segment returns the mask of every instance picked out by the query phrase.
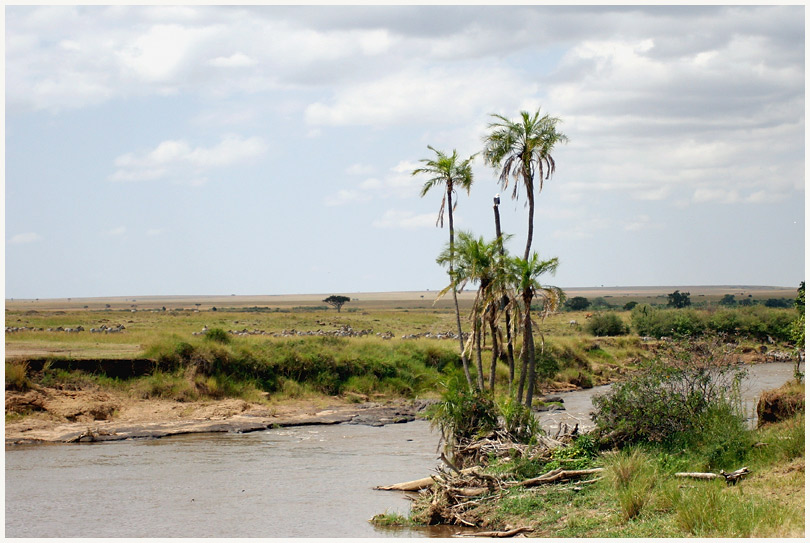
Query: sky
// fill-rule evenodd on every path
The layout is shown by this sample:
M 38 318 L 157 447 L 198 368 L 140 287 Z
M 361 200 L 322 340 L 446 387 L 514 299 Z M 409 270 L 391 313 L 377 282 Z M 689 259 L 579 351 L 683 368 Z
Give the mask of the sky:
M 440 189 L 419 197 L 425 178 L 411 173 L 435 154 L 427 146 L 467 158 L 480 152 L 494 113 L 516 120 L 522 110 L 552 115 L 569 141 L 552 150 L 557 170 L 537 197 L 533 249 L 543 258 L 559 258 L 557 274 L 542 281 L 564 288 L 599 286 L 737 285 L 797 286 L 805 277 L 805 6 L 383 6 L 219 6 L 5 6 L 5 298 L 52 298 L 145 295 L 247 295 L 441 290 L 449 280 L 435 259 L 448 241 L 448 229 L 435 226 L 442 197 Z M 513 236 L 507 248 L 522 256 L 528 220 L 524 197 L 514 201 L 498 184 L 498 170 L 475 157 L 473 190 L 458 193 L 455 227 L 489 239 L 494 237 L 492 197 L 500 192 L 502 229 Z

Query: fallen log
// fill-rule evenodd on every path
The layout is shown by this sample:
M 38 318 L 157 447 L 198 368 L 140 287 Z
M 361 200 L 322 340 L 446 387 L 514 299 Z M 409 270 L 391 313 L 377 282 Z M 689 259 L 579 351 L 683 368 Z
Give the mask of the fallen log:
M 728 485 L 734 485 L 745 476 L 751 473 L 748 467 L 743 467 L 733 472 L 728 473 L 723 470 L 718 474 L 713 473 L 695 472 L 681 472 L 675 473 L 675 477 L 682 477 L 708 480 L 724 478 Z
M 492 537 L 501 538 L 512 537 L 519 534 L 534 531 L 529 527 L 521 527 L 515 529 L 504 531 L 490 531 L 467 533 L 460 532 L 453 535 L 457 537 Z
M 602 472 L 604 468 L 595 468 L 580 470 L 564 470 L 561 468 L 557 468 L 546 473 L 538 477 L 513 483 L 508 486 L 517 486 L 530 487 L 564 481 L 589 475 Z
M 722 476 L 714 473 L 692 472 L 679 472 L 674 474 L 677 477 L 691 478 L 709 480 L 723 477 Z
M 380 486 L 374 487 L 375 490 L 398 491 L 410 491 L 414 492 L 431 487 L 435 482 L 433 476 L 386 486 Z M 476 467 L 462 469 L 461 474 L 467 474 L 471 473 L 477 469 Z

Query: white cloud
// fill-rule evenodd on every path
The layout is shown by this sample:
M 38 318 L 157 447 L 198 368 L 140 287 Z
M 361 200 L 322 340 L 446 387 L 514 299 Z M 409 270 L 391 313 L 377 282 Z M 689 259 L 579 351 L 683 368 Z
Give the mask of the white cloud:
M 738 191 L 733 189 L 700 187 L 694 190 L 693 201 L 697 203 L 706 203 L 713 202 L 729 204 L 740 202 L 740 197 Z
M 401 161 L 391 168 L 386 175 L 381 178 L 368 178 L 357 184 L 356 188 L 339 190 L 336 194 L 328 196 L 324 199 L 324 205 L 331 206 L 367 202 L 373 199 L 383 199 L 392 198 L 406 199 L 418 197 L 423 180 L 410 174 L 414 169 L 420 166 L 417 162 Z
M 409 211 L 387 210 L 381 218 L 374 220 L 371 225 L 377 228 L 393 228 L 406 229 L 410 230 L 436 226 L 436 214 L 416 214 Z
M 151 83 L 171 81 L 181 69 L 187 66 L 188 59 L 192 55 L 193 49 L 212 34 L 212 29 L 200 28 L 189 28 L 176 24 L 159 24 L 153 26 L 146 32 L 138 36 L 133 40 L 119 48 L 116 54 L 126 76 L 131 76 Z
M 245 138 L 237 135 L 227 135 L 217 144 L 210 147 L 192 147 L 186 140 L 169 140 L 162 142 L 152 151 L 137 153 L 127 153 L 116 158 L 113 163 L 118 169 L 108 178 L 113 181 L 142 181 L 173 177 L 177 180 L 199 184 L 200 179 L 205 180 L 201 173 L 214 168 L 221 168 L 249 161 L 264 154 L 268 147 L 264 140 L 258 137 Z
M 43 239 L 38 233 L 31 232 L 13 235 L 9 240 L 9 244 L 25 244 L 37 242 Z
M 151 228 L 153 229 L 148 229 L 146 232 L 147 236 L 153 237 L 154 236 L 158 236 L 162 234 L 163 233 L 163 229 L 155 228 Z
M 256 60 L 240 52 L 238 52 L 226 57 L 217 57 L 209 61 L 209 64 L 216 67 L 231 68 L 240 68 L 253 66 L 257 64 Z
M 475 67 L 454 65 L 440 68 L 408 67 L 394 73 L 370 80 L 351 83 L 337 89 L 332 100 L 314 102 L 307 107 L 304 114 L 306 122 L 312 125 L 345 126 L 349 125 L 372 126 L 419 123 L 420 125 L 464 121 L 484 115 L 496 104 L 513 104 L 515 100 L 513 88 L 521 88 L 523 92 L 533 92 L 535 85 L 520 79 L 517 73 L 500 65 L 485 62 Z

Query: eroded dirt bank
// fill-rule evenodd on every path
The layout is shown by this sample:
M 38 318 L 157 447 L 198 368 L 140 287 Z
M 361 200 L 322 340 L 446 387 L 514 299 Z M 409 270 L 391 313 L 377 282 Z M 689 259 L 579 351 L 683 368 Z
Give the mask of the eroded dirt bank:
M 325 398 L 317 400 L 291 400 L 282 404 L 248 402 L 238 399 L 226 399 L 213 401 L 180 402 L 168 400 L 138 400 L 100 390 L 63 390 L 45 387 L 38 387 L 24 392 L 6 391 L 6 412 L 27 412 L 31 414 L 17 421 L 7 420 L 5 428 L 6 444 L 39 443 L 66 443 L 120 440 L 138 438 L 157 438 L 179 434 L 213 432 L 252 432 L 274 427 L 346 423 L 378 425 L 412 421 L 428 402 L 396 400 L 375 402 L 349 403 L 338 398 Z

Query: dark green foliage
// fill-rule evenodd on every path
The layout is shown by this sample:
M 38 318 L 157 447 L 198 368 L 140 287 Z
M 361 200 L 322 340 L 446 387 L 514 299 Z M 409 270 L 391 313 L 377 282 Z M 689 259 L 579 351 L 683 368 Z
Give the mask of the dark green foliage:
M 691 305 L 690 296 L 689 292 L 682 293 L 678 290 L 674 291 L 674 292 L 667 295 L 668 299 L 668 306 L 675 308 L 683 308 Z
M 645 364 L 643 370 L 632 376 L 625 382 L 615 384 L 609 393 L 594 397 L 593 402 L 596 409 L 592 416 L 599 432 L 607 441 L 616 444 L 638 442 L 670 442 L 678 436 L 692 431 L 700 425 L 701 417 L 711 409 L 719 409 L 728 397 L 732 397 L 744 372 L 732 366 L 731 361 L 723 358 L 717 345 L 686 342 L 674 344 L 661 360 Z
M 586 298 L 581 296 L 577 296 L 567 300 L 564 305 L 565 308 L 574 311 L 581 311 L 587 309 L 590 305 L 590 301 Z
M 593 299 L 591 303 L 591 308 L 597 310 L 612 309 L 614 306 L 608 302 L 604 297 L 598 297 Z
M 731 307 L 736 305 L 737 303 L 733 294 L 725 294 L 722 299 L 718 302 L 720 304 L 719 305 Z
M 612 312 L 595 314 L 587 323 L 587 330 L 592 334 L 596 336 L 618 336 L 628 334 L 629 328 L 622 320 L 620 316 Z
M 623 309 L 627 311 L 631 311 L 633 309 L 638 305 L 638 301 L 631 301 L 626 303 L 623 307 Z
M 206 331 L 204 336 L 206 340 L 211 341 L 222 344 L 226 344 L 230 343 L 231 339 L 227 332 L 223 329 L 219 328 L 213 328 Z
M 426 413 L 432 426 L 440 428 L 445 443 L 450 447 L 460 441 L 473 439 L 487 434 L 498 426 L 498 419 L 496 407 L 491 398 L 485 393 L 476 389 L 471 390 L 465 381 L 454 375 L 448 382 L 440 402 L 431 406 Z
M 790 308 L 794 306 L 794 301 L 788 298 L 768 298 L 764 303 L 765 307 L 778 308 Z
M 538 379 L 543 379 L 552 378 L 560 369 L 559 363 L 550 351 L 545 351 L 536 354 L 536 375 Z
M 778 341 L 791 341 L 791 327 L 795 314 L 789 310 L 767 308 L 762 306 L 727 308 L 709 312 L 686 309 L 661 309 L 642 304 L 633 309 L 631 316 L 632 326 L 639 335 L 655 337 L 697 337 L 708 332 L 713 332 L 731 336 L 748 337 L 762 341 L 769 337 Z
M 339 313 L 343 305 L 351 300 L 349 297 L 338 295 L 332 295 L 321 301 L 335 307 Z

